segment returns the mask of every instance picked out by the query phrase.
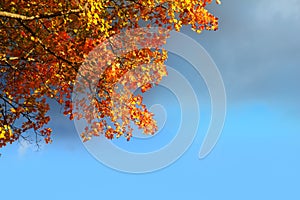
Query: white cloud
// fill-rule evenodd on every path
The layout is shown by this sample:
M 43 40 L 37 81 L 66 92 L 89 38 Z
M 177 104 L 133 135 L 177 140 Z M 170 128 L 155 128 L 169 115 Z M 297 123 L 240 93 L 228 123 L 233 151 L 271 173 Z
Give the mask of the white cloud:
M 26 154 L 27 150 L 33 145 L 31 144 L 27 141 L 22 139 L 20 142 L 19 146 L 18 151 L 19 156 L 22 157 Z

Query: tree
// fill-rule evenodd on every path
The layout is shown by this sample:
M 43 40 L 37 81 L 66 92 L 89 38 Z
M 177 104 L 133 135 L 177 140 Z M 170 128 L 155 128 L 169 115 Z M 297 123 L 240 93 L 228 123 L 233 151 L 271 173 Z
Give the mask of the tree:
M 89 124 L 81 136 L 84 141 L 88 140 L 93 136 L 103 133 L 109 139 L 116 137 L 125 136 L 129 141 L 132 130 L 131 121 L 147 134 L 152 134 L 157 130 L 156 123 L 153 119 L 153 114 L 149 112 L 144 104 L 140 95 L 132 95 L 125 97 L 123 93 L 118 94 L 119 101 L 127 101 L 116 113 L 112 108 L 112 89 L 124 74 L 142 64 L 153 63 L 151 71 L 142 69 L 142 74 L 152 80 L 140 86 L 143 93 L 161 80 L 167 73 L 164 62 L 167 58 L 167 53 L 164 49 L 143 48 L 126 53 L 112 62 L 106 63 L 105 71 L 98 77 L 97 92 L 90 98 L 89 105 L 85 103 L 74 105 L 71 100 L 71 94 L 73 89 L 80 66 L 84 65 L 86 56 L 98 45 L 115 35 L 134 28 L 155 26 L 180 31 L 182 26 L 189 25 L 195 31 L 199 33 L 203 30 L 218 30 L 218 19 L 206 10 L 206 6 L 211 3 L 211 0 L 114 0 L 35 0 L 28 1 L 22 0 L 0 1 L 0 80 L 0 147 L 28 136 L 37 142 L 43 137 L 46 143 L 51 142 L 51 128 L 45 126 L 51 118 L 47 114 L 50 108 L 48 100 L 55 99 L 64 109 L 64 114 L 70 118 L 86 118 Z M 96 109 L 93 115 L 74 112 L 74 108 L 79 106 L 86 107 L 92 106 Z M 78 75 L 84 79 L 89 80 L 88 73 Z M 164 37 L 157 41 L 163 43 Z

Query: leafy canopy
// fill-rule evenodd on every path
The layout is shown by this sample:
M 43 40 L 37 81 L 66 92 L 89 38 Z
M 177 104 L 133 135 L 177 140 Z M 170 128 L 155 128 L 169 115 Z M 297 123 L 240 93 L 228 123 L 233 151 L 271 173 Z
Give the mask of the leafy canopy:
M 142 96 L 130 94 L 129 96 L 124 93 L 114 94 L 114 88 L 121 78 L 129 71 L 135 69 L 144 64 L 151 64 L 151 69 L 143 67 L 136 76 L 127 77 L 126 81 L 134 87 L 140 87 L 142 92 L 149 90 L 153 85 L 158 83 L 167 73 L 164 63 L 167 58 L 167 52 L 163 49 L 145 48 L 127 52 L 113 61 L 106 63 L 104 72 L 98 77 L 97 90 L 96 94 L 90 97 L 90 101 L 80 101 L 75 105 L 71 100 L 71 95 L 79 68 L 83 64 L 89 53 L 98 45 L 115 35 L 123 31 L 141 27 L 161 27 L 170 30 L 180 31 L 182 26 L 188 25 L 195 31 L 199 33 L 203 30 L 218 30 L 218 19 L 207 11 L 206 7 L 212 0 L 30 0 L 0 1 L 0 124 L 0 148 L 21 138 L 28 139 L 32 138 L 37 142 L 43 137 L 46 143 L 51 142 L 51 129 L 45 125 L 51 120 L 47 114 L 50 108 L 49 99 L 55 99 L 64 109 L 64 114 L 70 118 L 84 118 L 90 123 L 81 135 L 84 142 L 102 133 L 109 139 L 116 137 L 124 136 L 129 140 L 132 135 L 132 122 L 140 128 L 147 134 L 153 134 L 157 129 L 156 123 L 153 119 L 153 114 L 149 112 L 143 102 Z M 87 109 L 90 105 L 95 108 L 95 113 L 78 113 L 73 111 L 75 107 L 80 106 Z M 112 98 L 113 95 L 118 98 L 119 105 L 117 112 Z M 83 79 L 90 80 L 89 73 L 79 74 Z M 167 37 L 154 41 L 162 44 Z M 219 0 L 215 1 L 220 4 Z

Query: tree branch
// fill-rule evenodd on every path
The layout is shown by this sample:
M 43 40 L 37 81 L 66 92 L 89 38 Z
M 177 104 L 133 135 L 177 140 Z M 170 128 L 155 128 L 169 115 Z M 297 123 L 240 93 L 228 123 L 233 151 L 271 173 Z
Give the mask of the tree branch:
M 58 16 L 62 16 L 66 15 L 80 13 L 84 11 L 80 9 L 70 9 L 72 10 L 65 11 L 61 11 L 53 13 L 46 13 L 33 16 L 27 16 L 13 13 L 4 11 L 0 11 L 0 17 L 6 17 L 8 18 L 21 20 L 25 21 L 29 21 L 37 19 L 48 18 L 56 17 Z

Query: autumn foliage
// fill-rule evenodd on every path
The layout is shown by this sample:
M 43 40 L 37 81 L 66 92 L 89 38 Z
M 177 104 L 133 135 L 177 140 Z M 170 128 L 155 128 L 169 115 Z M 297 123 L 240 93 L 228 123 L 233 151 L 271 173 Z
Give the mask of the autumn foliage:
M 115 35 L 127 30 L 143 27 L 161 27 L 170 30 L 180 30 L 182 26 L 188 25 L 195 31 L 199 33 L 203 30 L 218 30 L 218 19 L 206 10 L 206 6 L 211 3 L 211 0 L 74 0 L 5 0 L 0 2 L 0 143 L 0 148 L 23 137 L 25 133 L 31 133 L 33 139 L 44 138 L 46 143 L 51 142 L 51 128 L 46 126 L 50 119 L 47 113 L 50 108 L 48 100 L 54 98 L 64 109 L 63 113 L 71 119 L 85 118 L 89 124 L 81 135 L 84 141 L 89 140 L 93 136 L 103 134 L 110 139 L 117 137 L 124 136 L 129 140 L 132 135 L 132 122 L 147 134 L 153 134 L 157 129 L 156 123 L 153 119 L 153 114 L 149 112 L 143 102 L 142 96 L 129 93 L 116 93 L 114 89 L 121 79 L 123 84 L 129 84 L 129 88 L 140 87 L 142 92 L 149 90 L 153 85 L 158 83 L 167 73 L 164 63 L 167 58 L 167 53 L 164 49 L 152 48 L 144 48 L 125 53 L 111 62 L 105 62 L 105 68 L 98 63 L 92 67 L 104 68 L 103 73 L 98 75 L 98 79 L 96 91 L 88 97 L 89 100 L 76 104 L 72 103 L 72 92 L 79 94 L 80 90 L 72 91 L 79 75 L 87 84 L 91 77 L 89 73 L 78 74 L 79 66 L 90 65 L 86 60 L 90 52 L 100 44 Z M 87 109 L 91 106 L 96 109 L 94 113 L 79 113 L 73 110 L 81 106 Z M 139 73 L 134 76 L 126 76 L 126 72 L 137 69 Z M 166 38 L 161 38 L 155 42 L 163 44 Z M 151 64 L 151 69 L 137 67 Z M 114 109 L 117 105 L 119 109 Z

